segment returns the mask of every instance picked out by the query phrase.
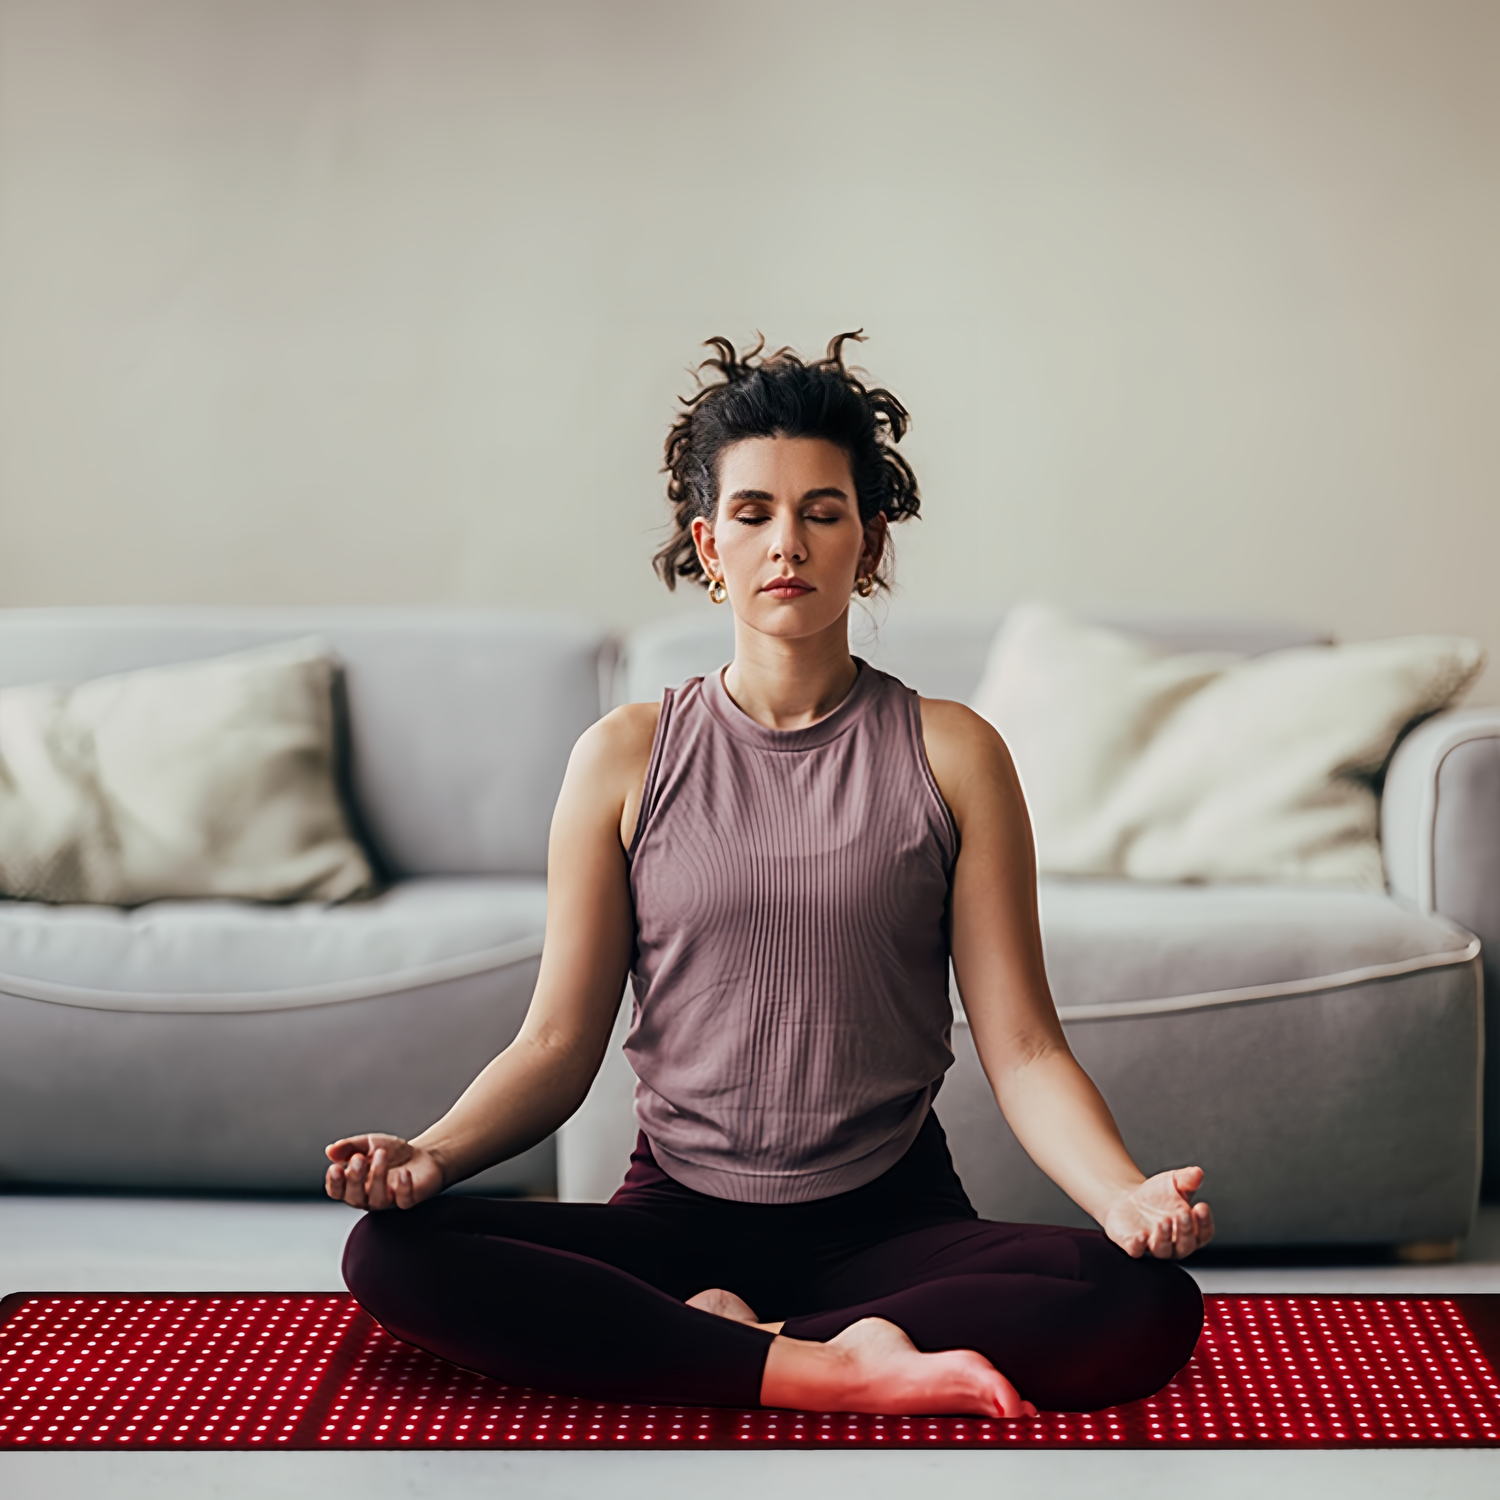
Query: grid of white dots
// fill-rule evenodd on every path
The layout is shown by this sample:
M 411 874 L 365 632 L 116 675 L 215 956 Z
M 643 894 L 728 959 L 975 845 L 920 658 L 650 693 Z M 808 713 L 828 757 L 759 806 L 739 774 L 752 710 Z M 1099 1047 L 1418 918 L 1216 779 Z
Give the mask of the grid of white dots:
M 506 1386 L 435 1358 L 386 1334 L 345 1296 L 199 1296 L 27 1297 L 0 1327 L 0 1448 L 66 1444 L 252 1446 L 260 1444 L 392 1447 L 752 1446 L 811 1447 L 1440 1444 L 1500 1446 L 1500 1383 L 1456 1305 L 1447 1299 L 1215 1297 L 1195 1359 L 1152 1399 L 1097 1413 L 1047 1413 L 1029 1422 L 616 1404 L 558 1397 Z
M 1485 1444 L 1500 1439 L 1500 1385 L 1454 1304 L 1443 1299 L 1301 1298 L 1219 1298 L 1194 1361 L 1167 1389 L 1142 1405 L 1149 1440 L 1156 1442 L 1299 1445 L 1432 1443 Z
M 251 1445 L 289 1441 L 328 1367 L 329 1357 L 355 1310 L 326 1297 L 161 1296 L 32 1297 L 0 1327 L 0 1446 L 60 1445 Z

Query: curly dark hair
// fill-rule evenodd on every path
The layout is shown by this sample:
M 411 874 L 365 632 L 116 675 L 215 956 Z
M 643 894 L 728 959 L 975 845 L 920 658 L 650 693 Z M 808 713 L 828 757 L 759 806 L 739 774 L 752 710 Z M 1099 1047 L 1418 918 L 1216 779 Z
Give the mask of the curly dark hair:
M 695 518 L 713 519 L 718 504 L 718 464 L 724 449 L 741 440 L 764 437 L 815 437 L 834 443 L 848 455 L 861 519 L 867 527 L 878 515 L 893 523 L 919 514 L 920 499 L 916 475 L 894 446 L 905 434 L 911 418 L 902 403 L 887 389 L 867 387 L 844 362 L 843 345 L 864 340 L 863 330 L 837 334 L 821 360 L 806 363 L 788 347 L 764 355 L 764 337 L 741 356 L 727 338 L 713 337 L 705 344 L 717 352 L 697 366 L 698 390 L 681 401 L 686 409 L 671 427 L 665 446 L 668 500 L 673 509 L 672 535 L 654 556 L 654 567 L 671 590 L 679 579 L 691 579 L 706 588 L 708 583 L 690 532 Z M 874 582 L 887 588 L 890 553 L 888 548 Z M 718 380 L 705 380 L 703 371 L 717 372 Z

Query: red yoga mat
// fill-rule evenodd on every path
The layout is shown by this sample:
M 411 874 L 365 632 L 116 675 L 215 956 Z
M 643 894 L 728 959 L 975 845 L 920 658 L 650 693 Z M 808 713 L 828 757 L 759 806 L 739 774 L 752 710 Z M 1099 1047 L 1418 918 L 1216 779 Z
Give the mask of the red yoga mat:
M 601 1403 L 513 1388 L 457 1367 L 393 1339 L 343 1294 L 19 1295 L 0 1300 L 0 1449 L 165 1449 L 880 1448 L 1222 1448 L 1500 1445 L 1500 1297 L 1209 1297 L 1205 1329 L 1192 1361 L 1170 1385 L 1150 1400 L 1089 1414 L 1046 1413 L 1033 1420 L 876 1416 Z

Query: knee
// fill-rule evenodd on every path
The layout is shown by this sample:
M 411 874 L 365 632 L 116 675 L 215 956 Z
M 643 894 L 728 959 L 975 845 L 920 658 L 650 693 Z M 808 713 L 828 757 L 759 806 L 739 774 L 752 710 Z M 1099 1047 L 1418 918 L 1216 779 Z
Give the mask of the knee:
M 1102 1320 L 1110 1329 L 1116 1357 L 1109 1361 L 1117 1385 L 1103 1404 L 1115 1405 L 1152 1396 L 1170 1381 L 1192 1357 L 1202 1330 L 1204 1315 L 1202 1296 L 1194 1279 L 1177 1263 L 1145 1258 L 1133 1260 L 1120 1254 L 1124 1264 L 1099 1288 L 1108 1305 Z
M 344 1283 L 358 1303 L 379 1321 L 383 1321 L 382 1312 L 410 1275 L 414 1225 L 405 1222 L 405 1215 L 393 1211 L 365 1212 L 355 1224 L 346 1241 L 341 1266 Z
M 1202 1295 L 1195 1280 L 1180 1264 L 1153 1260 L 1149 1265 L 1150 1285 L 1142 1299 L 1154 1338 L 1170 1368 L 1162 1381 L 1164 1385 L 1192 1356 L 1203 1327 L 1204 1309 Z
M 1100 1235 L 1078 1242 L 1078 1275 L 1086 1290 L 1069 1313 L 1057 1353 L 1063 1357 L 1049 1367 L 1037 1393 L 1025 1392 L 1040 1405 L 1062 1410 L 1096 1410 L 1150 1397 L 1166 1385 L 1192 1356 L 1203 1324 L 1202 1297 L 1195 1282 L 1178 1264 L 1146 1258 L 1134 1260 Z
M 364 1305 L 367 1293 L 373 1291 L 379 1279 L 379 1264 L 382 1258 L 381 1237 L 375 1227 L 376 1216 L 366 1212 L 355 1224 L 346 1240 L 341 1263 L 342 1276 L 346 1286 L 357 1301 Z

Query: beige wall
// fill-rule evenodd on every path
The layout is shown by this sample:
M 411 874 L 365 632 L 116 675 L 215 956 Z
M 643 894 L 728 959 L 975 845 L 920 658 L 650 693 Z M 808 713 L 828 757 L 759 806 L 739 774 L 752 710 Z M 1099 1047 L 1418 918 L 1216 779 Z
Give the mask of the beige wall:
M 472 602 L 580 606 L 625 623 L 671 608 L 646 564 L 661 517 L 659 442 L 697 341 L 715 331 L 819 347 L 835 329 L 866 326 L 866 362 L 916 413 L 911 445 L 931 513 L 900 536 L 904 599 L 969 610 L 1035 595 L 1086 606 L 1270 613 L 1326 623 L 1351 636 L 1424 630 L 1473 632 L 1500 654 L 1500 6 L 1488 0 L 998 0 L 994 3 L 504 3 L 482 0 L 0 0 L 0 604 L 130 601 Z

